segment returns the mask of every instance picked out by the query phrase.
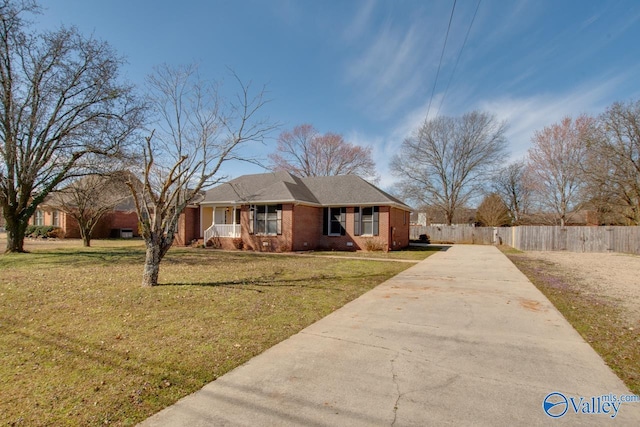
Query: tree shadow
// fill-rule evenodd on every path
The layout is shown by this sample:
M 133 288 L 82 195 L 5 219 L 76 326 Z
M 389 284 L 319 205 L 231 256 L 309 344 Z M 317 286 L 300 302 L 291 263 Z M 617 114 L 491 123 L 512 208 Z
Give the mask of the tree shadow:
M 296 288 L 303 287 L 307 289 L 313 289 L 339 291 L 343 291 L 343 288 L 309 284 L 309 282 L 319 282 L 335 280 L 356 279 L 362 279 L 378 277 L 381 275 L 369 274 L 359 274 L 361 275 L 339 276 L 336 275 L 330 276 L 323 275 L 291 279 L 282 279 L 275 277 L 264 277 L 252 279 L 223 281 L 203 282 L 181 282 L 159 283 L 157 287 L 167 286 L 186 287 L 190 286 L 199 287 L 213 287 L 228 288 L 251 291 L 261 293 L 265 291 L 258 289 L 254 289 L 251 287 L 278 288 Z
M 52 251 L 34 251 L 30 252 L 28 257 L 19 258 L 21 262 L 29 263 L 31 262 L 39 266 L 46 265 L 52 266 L 57 265 L 72 266 L 95 265 L 110 265 L 114 263 L 123 264 L 139 264 L 143 262 L 145 254 L 143 249 L 125 248 L 109 248 L 108 250 L 85 248 L 87 249 L 63 249 Z M 15 262 L 15 257 L 0 257 L 0 262 Z
M 452 245 L 435 244 L 415 242 L 413 240 L 408 247 L 402 250 L 409 251 L 447 251 Z

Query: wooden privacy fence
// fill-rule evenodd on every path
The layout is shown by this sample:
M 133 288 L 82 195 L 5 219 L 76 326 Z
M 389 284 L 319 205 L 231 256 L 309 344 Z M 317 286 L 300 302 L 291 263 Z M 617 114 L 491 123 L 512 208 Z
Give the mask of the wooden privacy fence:
M 497 228 L 487 227 L 453 226 L 411 226 L 411 239 L 418 239 L 421 234 L 427 234 L 433 243 L 505 244 L 520 250 L 531 251 L 605 252 L 615 252 L 640 254 L 640 227 L 608 226 L 593 227 L 589 226 L 531 226 L 501 227 Z

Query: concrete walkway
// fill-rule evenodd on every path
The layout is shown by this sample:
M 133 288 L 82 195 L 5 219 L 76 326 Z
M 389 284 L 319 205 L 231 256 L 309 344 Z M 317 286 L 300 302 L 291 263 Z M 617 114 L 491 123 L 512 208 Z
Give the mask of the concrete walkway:
M 332 426 L 520 425 L 640 425 L 640 403 L 622 403 L 613 419 L 614 407 L 592 396 L 631 394 L 624 385 L 550 303 L 496 247 L 455 245 L 426 259 L 297 334 L 145 421 L 141 426 L 279 425 Z M 552 391 L 564 394 L 549 396 L 550 413 L 557 416 L 566 408 L 564 416 L 552 419 L 543 410 L 543 401 Z M 593 408 L 609 414 L 586 414 L 581 412 Z

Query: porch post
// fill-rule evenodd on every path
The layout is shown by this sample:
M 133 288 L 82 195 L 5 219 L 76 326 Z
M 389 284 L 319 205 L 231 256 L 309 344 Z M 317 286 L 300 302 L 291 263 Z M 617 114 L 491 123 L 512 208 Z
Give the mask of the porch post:
M 233 217 L 232 221 L 233 227 L 233 236 L 236 237 L 237 235 L 236 231 L 237 227 L 236 220 L 236 206 L 234 203 L 233 208 Z

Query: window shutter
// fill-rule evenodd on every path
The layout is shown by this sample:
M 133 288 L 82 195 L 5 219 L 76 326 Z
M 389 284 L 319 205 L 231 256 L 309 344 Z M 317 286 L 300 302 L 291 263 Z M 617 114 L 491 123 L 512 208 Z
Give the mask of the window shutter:
M 377 236 L 378 234 L 379 236 L 379 210 L 378 206 L 374 206 L 373 209 L 373 235 Z
M 322 234 L 324 235 L 328 235 L 328 221 L 329 215 L 328 208 L 323 208 L 323 220 L 322 224 L 323 228 Z
M 361 227 L 360 212 L 360 208 L 355 206 L 354 211 L 354 235 L 357 236 L 361 235 Z
M 250 207 L 249 218 L 249 234 L 254 234 L 255 209 L 255 205 L 251 205 Z
M 276 231 L 278 235 L 281 235 L 282 233 L 282 205 L 280 204 L 278 205 L 277 206 L 277 226 L 276 224 L 277 231 Z
M 346 233 L 346 207 L 344 207 L 340 209 L 340 222 L 341 226 L 340 235 L 345 235 Z

